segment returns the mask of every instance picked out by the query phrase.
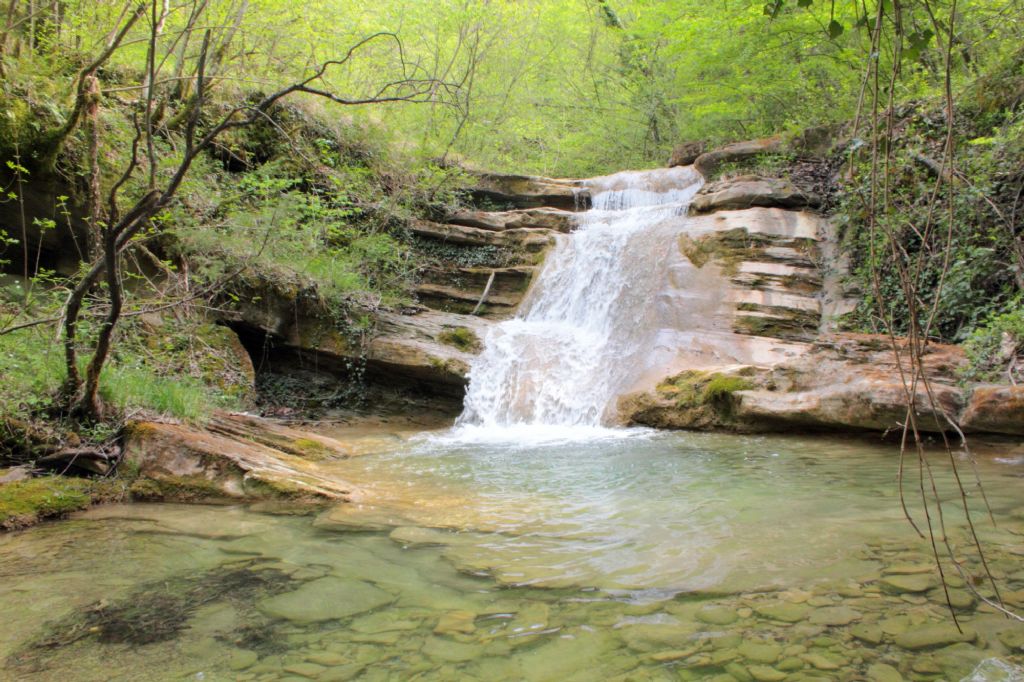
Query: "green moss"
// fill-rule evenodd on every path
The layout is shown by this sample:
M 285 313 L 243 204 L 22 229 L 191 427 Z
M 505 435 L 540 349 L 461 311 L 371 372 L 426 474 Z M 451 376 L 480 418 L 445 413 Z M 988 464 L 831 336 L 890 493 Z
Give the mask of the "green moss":
M 185 476 L 163 475 L 158 478 L 141 479 L 134 484 L 131 490 L 132 494 L 149 495 L 148 499 L 169 500 L 187 502 L 227 498 L 226 494 L 216 482 L 199 475 Z
M 136 501 L 163 501 L 165 498 L 165 492 L 158 482 L 147 478 L 141 478 L 133 482 L 129 488 L 129 493 L 131 498 Z
M 703 402 L 710 403 L 729 398 L 733 392 L 748 390 L 755 388 L 754 383 L 747 379 L 742 377 L 714 374 L 703 387 L 701 395 Z
M 680 251 L 698 269 L 713 261 L 720 265 L 724 274 L 731 275 L 736 274 L 739 264 L 744 261 L 755 260 L 765 247 L 771 245 L 772 240 L 764 235 L 752 234 L 745 228 L 735 228 L 730 230 L 712 233 L 695 239 L 686 235 L 681 235 L 678 242 Z
M 767 306 L 751 303 L 741 303 L 737 305 L 737 312 L 757 313 L 749 315 L 737 314 L 733 324 L 733 331 L 742 334 L 790 340 L 806 340 L 816 336 L 819 322 L 818 313 L 777 306 Z
M 316 461 L 322 460 L 327 458 L 334 454 L 330 448 L 318 441 L 307 438 L 298 438 L 291 442 L 292 447 L 287 449 L 294 451 L 298 451 L 299 455 L 311 460 Z
M 702 371 L 690 370 L 682 373 L 663 382 L 657 387 L 660 395 L 672 399 L 678 407 L 684 408 L 699 407 L 703 402 L 701 398 L 701 391 L 707 380 L 707 373 Z
M 738 391 L 754 389 L 756 385 L 753 381 L 743 376 L 694 370 L 689 370 L 661 383 L 657 388 L 659 394 L 664 398 L 672 400 L 679 409 L 703 413 L 707 419 L 729 422 L 734 407 L 732 395 Z
M 441 332 L 438 336 L 438 341 L 447 345 L 455 347 L 466 352 L 478 352 L 482 346 L 481 342 L 477 335 L 471 330 L 465 327 L 455 327 Z
M 83 509 L 91 503 L 90 482 L 84 479 L 69 478 L 60 476 L 49 476 L 3 484 L 0 484 L 0 528 L 9 529 L 29 525 L 43 519 L 63 516 L 73 511 Z

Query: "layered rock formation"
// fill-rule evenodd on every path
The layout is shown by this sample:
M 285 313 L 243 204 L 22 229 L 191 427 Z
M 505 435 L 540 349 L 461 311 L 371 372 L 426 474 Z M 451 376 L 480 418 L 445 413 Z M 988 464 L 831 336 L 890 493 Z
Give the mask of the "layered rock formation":
M 349 501 L 354 489 L 321 470 L 324 460 L 346 457 L 351 454 L 345 444 L 331 438 L 298 430 L 266 420 L 239 415 L 216 415 L 203 429 L 177 423 L 145 421 L 128 424 L 125 429 L 125 460 L 134 466 L 142 478 L 132 490 L 133 497 L 146 499 L 189 500 L 215 498 L 296 500 L 305 501 Z
M 568 233 L 573 227 L 573 210 L 588 206 L 587 192 L 574 181 L 488 174 L 478 176 L 480 185 L 469 193 L 479 207 L 456 211 L 441 223 L 421 220 L 410 223 L 409 230 L 426 263 L 415 291 L 420 304 L 399 310 L 373 312 L 371 327 L 352 331 L 341 326 L 313 300 L 276 282 L 254 283 L 252 294 L 231 302 L 224 320 L 238 331 L 254 355 L 263 358 L 262 366 L 291 371 L 298 367 L 312 367 L 345 380 L 352 373 L 353 363 L 365 364 L 366 378 L 377 384 L 410 388 L 452 398 L 452 410 L 458 411 L 472 357 L 478 352 L 485 324 L 512 315 L 528 289 L 557 233 Z
M 722 428 L 745 431 L 802 429 L 899 430 L 909 417 L 907 404 L 914 403 L 913 422 L 920 431 L 981 432 L 1017 435 L 1024 433 L 1024 386 L 967 386 L 958 378 L 967 361 L 959 347 L 931 343 L 921 351 L 926 382 L 913 376 L 910 352 L 899 340 L 895 351 L 889 337 L 834 333 L 836 319 L 856 304 L 842 289 L 845 266 L 829 221 L 814 210 L 822 200 L 787 180 L 742 174 L 707 184 L 694 200 L 687 229 L 677 245 L 682 256 L 672 264 L 672 275 L 662 295 L 678 317 L 663 330 L 658 360 L 634 391 L 619 400 L 619 415 L 624 423 L 673 428 Z M 737 144 L 699 156 L 694 165 L 711 174 L 725 164 L 784 149 L 779 138 Z

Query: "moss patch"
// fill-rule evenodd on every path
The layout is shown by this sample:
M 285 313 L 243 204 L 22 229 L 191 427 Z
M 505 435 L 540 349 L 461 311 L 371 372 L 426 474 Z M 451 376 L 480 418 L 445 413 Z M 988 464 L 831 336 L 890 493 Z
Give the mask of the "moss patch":
M 703 387 L 701 394 L 702 399 L 706 403 L 711 403 L 729 398 L 733 392 L 752 389 L 756 386 L 749 380 L 742 377 L 713 374 L 706 384 Z
M 153 501 L 158 500 L 188 502 L 194 502 L 215 499 L 223 499 L 228 497 L 224 491 L 216 482 L 201 476 L 183 476 L 165 475 L 158 478 L 147 478 L 137 480 L 130 489 L 133 498 Z
M 307 459 L 315 461 L 319 461 L 327 458 L 334 454 L 332 450 L 321 442 L 312 439 L 304 438 L 298 438 L 292 442 L 293 450 L 298 450 L 300 455 Z
M 744 377 L 694 370 L 689 370 L 667 380 L 658 386 L 658 393 L 664 397 L 671 398 L 679 408 L 695 408 L 719 405 L 730 399 L 732 394 L 738 391 L 752 389 L 757 386 L 750 380 Z
M 730 230 L 712 233 L 696 239 L 682 234 L 679 239 L 679 250 L 696 268 L 701 268 L 713 260 L 720 264 L 724 273 L 733 276 L 738 270 L 739 264 L 745 261 L 758 260 L 758 255 L 762 253 L 765 247 L 770 246 L 773 242 L 770 238 L 759 234 L 751 234 L 746 228 L 735 228 Z
M 63 517 L 72 512 L 86 508 L 91 504 L 122 499 L 125 495 L 125 484 L 118 480 L 92 480 L 55 475 L 13 482 L 0 485 L 0 530 L 9 530 L 25 527 L 46 519 Z
M 817 334 L 819 317 L 816 312 L 778 306 L 767 306 L 750 303 L 741 303 L 737 305 L 737 313 L 732 328 L 735 333 L 789 340 L 806 340 L 814 338 Z
M 438 336 L 438 341 L 442 343 L 459 349 L 465 352 L 478 352 L 482 347 L 481 341 L 473 331 L 465 327 L 455 327 L 441 332 Z

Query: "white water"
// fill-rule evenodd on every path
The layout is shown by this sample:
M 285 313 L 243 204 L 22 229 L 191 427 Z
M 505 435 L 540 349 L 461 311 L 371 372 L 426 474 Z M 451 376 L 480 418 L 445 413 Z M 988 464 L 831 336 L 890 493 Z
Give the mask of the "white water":
M 472 438 L 500 431 L 506 435 L 517 434 L 529 440 L 545 437 L 555 439 L 590 438 L 599 433 L 613 412 L 616 397 L 642 374 L 654 334 L 654 297 L 665 276 L 665 262 L 681 226 L 678 217 L 684 214 L 703 179 L 689 167 L 628 172 L 587 180 L 594 208 L 577 216 L 578 227 L 571 235 L 560 237 L 516 317 L 491 327 L 484 341 L 484 349 L 472 367 L 464 411 L 457 423 L 461 435 Z

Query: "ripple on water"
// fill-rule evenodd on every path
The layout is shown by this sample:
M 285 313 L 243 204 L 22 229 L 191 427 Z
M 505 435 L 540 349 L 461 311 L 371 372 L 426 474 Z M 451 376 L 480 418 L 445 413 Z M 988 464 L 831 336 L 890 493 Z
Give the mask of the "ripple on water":
M 929 549 L 903 521 L 893 485 L 893 453 L 854 442 L 683 434 L 643 434 L 637 437 L 500 446 L 452 437 L 419 440 L 405 448 L 334 463 L 338 475 L 369 490 L 367 500 L 327 511 L 317 519 L 260 514 L 238 507 L 147 505 L 102 507 L 69 521 L 0 537 L 0 598 L 11 617 L 0 621 L 0 653 L 21 679 L 136 680 L 195 679 L 261 680 L 304 675 L 319 679 L 615 679 L 727 679 L 1020 680 L 1024 627 L 981 605 L 961 579 L 949 581 L 963 632 L 953 627 L 931 572 Z M 1024 575 L 1019 556 L 1024 530 L 1019 501 L 1019 464 L 980 463 L 999 528 L 980 527 L 1008 603 L 1024 607 Z M 128 613 L 143 632 L 154 604 L 182 616 L 168 638 L 137 646 L 104 639 L 92 620 L 99 613 Z M 948 509 L 948 535 L 965 556 L 968 575 L 981 575 L 960 519 Z M 242 569 L 281 580 L 236 582 L 245 589 L 219 589 Z M 60 647 L 32 648 L 56 631 Z

